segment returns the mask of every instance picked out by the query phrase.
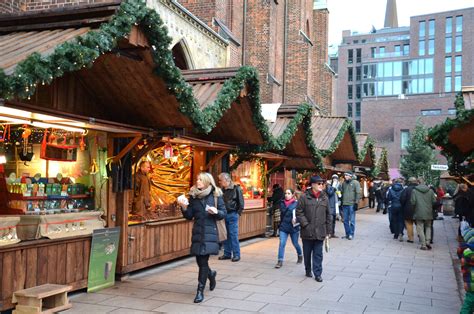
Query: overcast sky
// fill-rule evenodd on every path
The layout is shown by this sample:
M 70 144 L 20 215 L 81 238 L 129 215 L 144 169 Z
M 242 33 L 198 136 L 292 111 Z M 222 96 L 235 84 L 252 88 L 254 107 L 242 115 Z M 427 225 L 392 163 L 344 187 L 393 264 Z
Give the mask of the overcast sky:
M 374 24 L 376 29 L 383 28 L 384 20 L 385 16 L 386 0 L 327 0 L 329 12 L 329 45 L 334 44 L 338 45 L 342 39 L 342 30 L 348 29 L 362 33 L 369 32 Z M 397 9 L 399 26 L 409 26 L 410 16 L 446 11 L 463 8 L 474 7 L 474 0 L 397 0 Z

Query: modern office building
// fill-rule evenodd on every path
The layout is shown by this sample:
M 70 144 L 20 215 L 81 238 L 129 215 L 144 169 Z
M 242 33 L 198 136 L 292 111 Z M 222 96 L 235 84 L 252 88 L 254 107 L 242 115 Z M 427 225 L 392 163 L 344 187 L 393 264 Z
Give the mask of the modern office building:
M 348 117 L 353 120 L 357 132 L 368 133 L 388 149 L 391 177 L 397 177 L 401 157 L 406 153 L 405 148 L 410 135 L 419 118 L 426 126 L 432 126 L 445 120 L 446 116 L 455 115 L 454 102 L 456 92 L 461 91 L 461 85 L 474 85 L 474 8 L 469 8 L 410 17 L 410 26 L 398 27 L 395 0 L 388 0 L 384 28 L 363 34 L 343 30 L 342 42 L 339 47 L 337 57 L 337 78 L 335 98 L 336 114 Z

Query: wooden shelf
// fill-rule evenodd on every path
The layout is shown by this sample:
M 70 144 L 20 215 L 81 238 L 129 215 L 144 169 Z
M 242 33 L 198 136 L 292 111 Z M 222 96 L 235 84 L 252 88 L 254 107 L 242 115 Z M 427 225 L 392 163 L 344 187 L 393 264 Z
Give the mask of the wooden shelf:
M 46 200 L 61 200 L 78 199 L 82 199 L 91 198 L 91 196 L 86 194 L 71 195 L 65 196 L 56 195 L 42 196 L 23 196 L 22 194 L 14 193 L 9 193 L 8 197 L 10 201 L 11 200 L 29 201 Z

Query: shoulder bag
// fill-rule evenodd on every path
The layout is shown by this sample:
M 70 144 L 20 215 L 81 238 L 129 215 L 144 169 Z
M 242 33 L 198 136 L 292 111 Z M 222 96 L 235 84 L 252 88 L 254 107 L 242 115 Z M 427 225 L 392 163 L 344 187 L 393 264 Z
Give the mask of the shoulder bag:
M 218 220 L 216 218 L 216 224 L 218 236 L 218 241 L 221 242 L 227 240 L 227 231 L 225 221 L 225 217 L 224 219 Z M 218 197 L 214 196 L 215 204 L 215 205 L 217 209 L 218 203 L 217 198 Z

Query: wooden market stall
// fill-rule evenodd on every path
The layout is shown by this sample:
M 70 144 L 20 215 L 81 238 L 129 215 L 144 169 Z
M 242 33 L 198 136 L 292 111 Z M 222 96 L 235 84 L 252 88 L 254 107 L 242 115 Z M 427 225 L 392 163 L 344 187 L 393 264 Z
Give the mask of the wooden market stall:
M 388 175 L 389 168 L 387 155 L 388 153 L 385 147 L 376 147 L 374 148 L 375 152 L 376 160 L 375 164 L 377 176 L 379 178 L 386 181 L 390 180 L 389 173 Z
M 258 75 L 253 68 L 228 69 L 188 72 L 185 79 L 173 62 L 166 30 L 156 12 L 137 2 L 125 1 L 120 6 L 107 4 L 92 5 L 76 10 L 65 10 L 0 19 L 0 44 L 5 47 L 0 53 L 0 67 L 6 75 L 0 75 L 0 85 L 5 87 L 0 93 L 4 107 L 31 113 L 37 125 L 45 114 L 56 118 L 49 122 L 49 128 L 77 127 L 91 130 L 91 141 L 86 144 L 100 154 L 94 162 L 93 153 L 84 167 L 90 174 L 99 166 L 96 191 L 100 191 L 104 219 L 107 227 L 121 226 L 121 240 L 116 273 L 123 274 L 168 260 L 189 254 L 191 223 L 178 215 L 172 198 L 188 189 L 199 171 L 228 170 L 231 151 L 235 151 L 238 145 L 261 145 L 270 140 L 268 129 L 260 113 L 258 98 Z M 46 282 L 71 284 L 75 290 L 87 285 L 87 270 L 91 239 L 89 234 L 63 239 L 42 238 L 5 246 L 0 249 L 0 269 L 17 269 L 1 281 L 0 297 L 0 310 L 11 308 L 11 292 Z M 133 175 L 139 160 L 150 157 L 156 167 L 152 177 L 156 190 L 163 190 L 170 195 L 155 193 L 155 216 L 145 221 L 128 221 L 132 202 Z M 241 226 L 241 238 L 263 234 L 265 230 L 265 202 L 252 197 L 249 201 L 251 207 L 244 211 Z M 179 185 L 168 184 L 169 174 L 180 173 Z M 0 193 L 9 193 L 7 187 L 0 186 Z M 9 203 L 1 204 L 6 210 L 13 210 Z M 9 219 L 8 224 L 12 225 L 19 222 Z M 204 82 L 201 77 L 212 78 Z
M 358 176 L 361 186 L 362 190 L 361 195 L 363 196 L 361 201 L 359 205 L 360 208 L 367 207 L 368 205 L 369 188 L 374 176 L 375 172 L 375 155 L 374 142 L 367 133 L 357 133 L 356 136 L 359 154 L 358 158 L 358 162 L 353 166 L 353 172 Z

